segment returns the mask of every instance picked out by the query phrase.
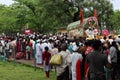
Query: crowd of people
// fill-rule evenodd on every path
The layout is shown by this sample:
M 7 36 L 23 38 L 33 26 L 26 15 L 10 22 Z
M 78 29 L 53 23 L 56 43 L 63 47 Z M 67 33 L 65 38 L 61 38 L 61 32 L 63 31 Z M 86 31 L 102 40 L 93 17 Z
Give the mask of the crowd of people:
M 13 37 L 4 36 L 3 38 L 1 35 L 0 42 L 0 55 L 5 55 L 7 60 L 8 59 L 11 57 L 13 57 L 13 50 L 15 50 L 16 55 L 16 59 L 25 59 L 30 60 L 34 58 L 36 59 L 36 63 L 39 65 L 43 65 L 44 66 L 44 70 L 47 78 L 49 78 L 50 74 L 49 74 L 54 65 L 52 65 L 49 63 L 50 59 L 53 55 L 60 54 L 61 54 L 62 58 L 62 64 L 60 65 L 55 66 L 56 72 L 57 80 L 115 80 L 120 79 L 120 77 L 116 75 L 120 75 L 120 36 L 116 37 L 116 38 L 111 35 L 107 37 L 105 35 L 103 38 L 95 39 L 90 40 L 83 37 L 79 37 L 79 38 L 74 37 L 72 40 L 68 39 L 67 33 L 62 34 L 60 33 L 54 35 L 53 34 L 45 35 L 41 34 L 23 35 L 17 35 Z

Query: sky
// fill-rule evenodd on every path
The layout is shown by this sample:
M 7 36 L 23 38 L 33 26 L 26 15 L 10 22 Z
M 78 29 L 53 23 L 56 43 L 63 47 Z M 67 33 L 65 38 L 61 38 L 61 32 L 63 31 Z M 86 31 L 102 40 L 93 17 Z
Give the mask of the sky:
M 112 4 L 113 2 L 113 8 L 114 10 L 118 10 L 119 9 L 120 11 L 120 0 L 110 0 L 111 2 Z
M 114 10 L 118 10 L 119 9 L 120 11 L 120 7 L 119 3 L 120 5 L 120 0 L 110 0 L 111 2 L 112 4 L 113 2 L 113 8 Z M 13 3 L 13 1 L 11 0 L 0 0 L 0 4 L 4 4 L 9 5 Z
M 13 3 L 13 1 L 11 0 L 0 0 L 0 4 L 4 4 L 9 5 Z

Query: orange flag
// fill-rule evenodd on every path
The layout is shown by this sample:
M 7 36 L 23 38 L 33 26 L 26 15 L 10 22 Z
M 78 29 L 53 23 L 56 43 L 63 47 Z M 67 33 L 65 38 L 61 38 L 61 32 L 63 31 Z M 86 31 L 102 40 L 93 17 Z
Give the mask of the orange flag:
M 95 8 L 94 11 L 94 16 L 97 20 L 97 12 Z
M 80 19 L 80 24 L 83 23 L 83 13 L 81 8 L 80 10 L 80 17 L 79 15 Z

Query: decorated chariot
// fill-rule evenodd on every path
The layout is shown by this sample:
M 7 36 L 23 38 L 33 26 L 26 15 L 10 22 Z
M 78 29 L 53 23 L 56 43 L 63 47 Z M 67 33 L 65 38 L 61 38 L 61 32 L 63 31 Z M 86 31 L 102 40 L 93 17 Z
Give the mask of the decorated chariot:
M 74 37 L 78 37 L 76 38 L 81 37 L 92 38 L 92 39 L 97 37 L 99 33 L 98 28 L 98 21 L 96 17 L 90 17 L 83 19 L 83 21 L 84 22 L 80 23 L 80 20 L 75 22 L 70 23 L 67 27 L 67 28 L 69 39 L 73 39 Z

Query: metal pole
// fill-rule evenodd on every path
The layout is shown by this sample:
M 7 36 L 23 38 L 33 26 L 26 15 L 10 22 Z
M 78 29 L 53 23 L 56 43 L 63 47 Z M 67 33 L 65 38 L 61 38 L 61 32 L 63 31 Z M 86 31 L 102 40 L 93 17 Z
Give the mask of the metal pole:
M 15 46 L 13 46 L 13 50 L 14 58 L 14 65 L 16 65 L 16 53 Z
M 5 51 L 3 51 L 4 55 L 4 61 L 6 61 L 6 56 L 5 45 L 3 50 Z
M 34 68 L 36 72 L 36 47 L 37 41 L 35 41 L 34 47 L 33 51 L 34 49 Z

